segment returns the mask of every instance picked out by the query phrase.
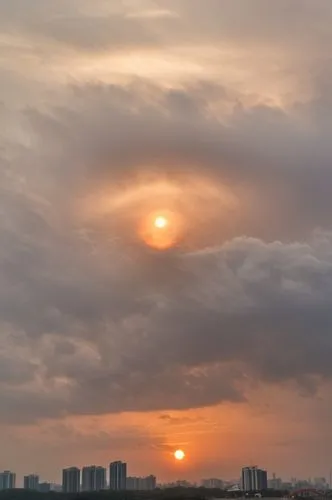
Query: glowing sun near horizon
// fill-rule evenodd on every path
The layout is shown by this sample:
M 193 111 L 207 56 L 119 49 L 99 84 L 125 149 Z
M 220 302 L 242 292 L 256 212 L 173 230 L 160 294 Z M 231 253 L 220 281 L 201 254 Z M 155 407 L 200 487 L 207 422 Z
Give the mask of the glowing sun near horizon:
M 184 460 L 185 456 L 185 455 L 184 451 L 179 449 L 174 452 L 174 456 L 177 461 L 181 461 Z

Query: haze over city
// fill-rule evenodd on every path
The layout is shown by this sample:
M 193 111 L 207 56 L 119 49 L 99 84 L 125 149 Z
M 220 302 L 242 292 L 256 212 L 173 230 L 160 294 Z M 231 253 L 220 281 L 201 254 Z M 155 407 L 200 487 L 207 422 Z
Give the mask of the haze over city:
M 283 478 L 328 476 L 332 465 L 332 231 L 332 107 L 331 90 L 332 2 L 325 0 L 0 0 L 0 429 L 1 435 L 0 470 L 14 470 L 20 477 L 37 471 L 45 481 L 60 481 L 62 468 L 124 460 L 132 476 L 154 475 L 161 481 L 238 478 L 243 465 L 259 465 Z M 175 460 L 174 452 L 183 450 L 184 460 Z

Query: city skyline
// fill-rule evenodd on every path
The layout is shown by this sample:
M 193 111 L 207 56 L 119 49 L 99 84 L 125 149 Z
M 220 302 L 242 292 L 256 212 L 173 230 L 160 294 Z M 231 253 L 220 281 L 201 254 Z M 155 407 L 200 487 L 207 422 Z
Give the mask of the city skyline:
M 39 490 L 40 492 L 59 491 L 66 493 L 73 493 L 93 491 L 111 490 L 148 491 L 157 488 L 192 487 L 203 487 L 208 489 L 239 490 L 246 492 L 270 489 L 275 490 L 298 490 L 314 488 L 318 490 L 332 489 L 332 470 L 328 481 L 324 476 L 304 478 L 300 479 L 293 476 L 286 479 L 277 476 L 275 472 L 269 475 L 267 471 L 255 465 L 243 466 L 237 479 L 209 477 L 192 482 L 185 479 L 179 479 L 173 482 L 158 481 L 153 474 L 143 476 L 127 475 L 128 464 L 121 461 L 110 462 L 107 468 L 100 465 L 86 465 L 81 468 L 73 466 L 62 469 L 62 484 L 42 481 L 37 473 L 25 474 L 23 478 L 23 484 L 19 485 L 16 480 L 17 476 L 16 472 L 7 469 L 0 473 L 0 491 L 5 489 L 22 488 L 28 490 Z
M 332 0 L 0 0 L 0 430 L 1 434 L 0 469 L 14 469 L 20 482 L 30 469 L 46 481 L 59 482 L 62 468 L 107 463 L 120 457 L 139 478 L 152 473 L 161 481 L 168 484 L 184 477 L 190 483 L 205 478 L 237 478 L 244 464 L 257 464 L 280 477 L 328 477 L 332 468 L 331 426 L 332 412 L 332 109 L 331 88 Z

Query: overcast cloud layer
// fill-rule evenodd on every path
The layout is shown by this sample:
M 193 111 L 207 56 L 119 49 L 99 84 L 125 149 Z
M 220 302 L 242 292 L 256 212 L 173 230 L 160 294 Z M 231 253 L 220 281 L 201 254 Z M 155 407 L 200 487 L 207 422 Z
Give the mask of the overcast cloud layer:
M 332 242 L 331 219 L 332 179 L 332 115 L 330 58 L 332 6 L 329 0 L 262 1 L 206 0 L 133 1 L 47 0 L 0 0 L 0 117 L 1 123 L 0 146 L 0 419 L 2 427 L 44 425 L 74 417 L 161 411 L 168 418 L 173 410 L 198 409 L 221 404 L 251 405 L 252 390 L 286 390 L 289 398 L 311 398 L 312 407 L 332 408 L 329 391 L 332 375 Z M 187 224 L 177 247 L 161 253 L 148 249 L 136 236 L 135 225 L 145 207 L 157 207 L 161 200 L 182 212 Z M 161 438 L 141 437 L 141 430 L 124 430 L 119 439 L 112 438 L 115 449 L 142 441 L 163 447 Z M 308 411 L 308 418 L 315 427 L 322 417 Z M 51 431 L 61 437 L 65 431 L 59 423 Z M 15 446 L 30 446 L 23 438 Z M 317 397 L 327 387 L 323 401 Z M 5 456 L 0 461 L 6 469 Z

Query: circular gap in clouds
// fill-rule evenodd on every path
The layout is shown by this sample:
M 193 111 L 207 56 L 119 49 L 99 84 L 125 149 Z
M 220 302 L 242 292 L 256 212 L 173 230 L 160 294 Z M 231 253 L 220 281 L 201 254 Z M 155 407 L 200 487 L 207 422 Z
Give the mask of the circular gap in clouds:
M 161 175 L 147 176 L 129 175 L 125 182 L 115 185 L 109 181 L 105 181 L 104 185 L 97 187 L 85 200 L 83 210 L 84 216 L 88 222 L 98 229 L 105 237 L 114 239 L 128 245 L 149 246 L 161 250 L 175 249 L 184 252 L 205 248 L 215 244 L 219 244 L 227 238 L 238 214 L 239 201 L 226 185 L 203 176 L 187 172 L 186 174 L 172 178 L 165 178 Z M 169 221 L 169 226 L 163 235 L 157 234 L 152 220 L 159 215 L 167 217 Z

